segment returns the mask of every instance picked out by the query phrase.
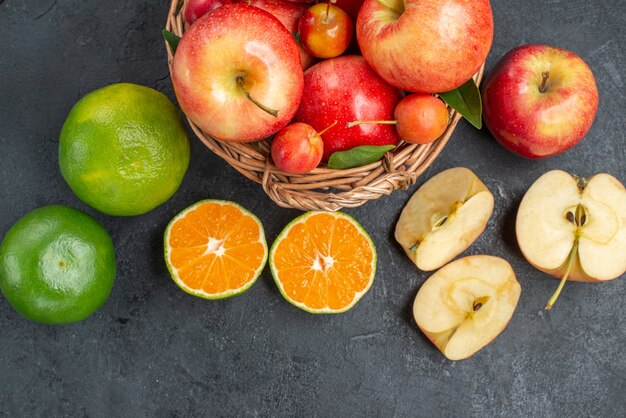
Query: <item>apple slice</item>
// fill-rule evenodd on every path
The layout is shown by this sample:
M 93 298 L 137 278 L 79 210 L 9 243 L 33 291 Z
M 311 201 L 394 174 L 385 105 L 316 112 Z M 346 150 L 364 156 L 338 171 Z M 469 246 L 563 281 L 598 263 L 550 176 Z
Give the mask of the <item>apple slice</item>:
M 545 308 L 551 309 L 567 280 L 587 282 L 605 281 L 615 279 L 626 272 L 626 190 L 618 180 L 609 174 L 598 174 L 587 180 L 573 176 L 563 171 L 553 170 L 540 177 L 530 188 L 524 197 L 519 207 L 516 224 L 516 234 L 521 251 L 529 262 L 538 269 L 561 279 L 561 283 Z
M 421 186 L 410 199 L 401 214 L 395 230 L 395 238 L 418 268 L 425 271 L 432 271 L 444 265 L 468 248 L 484 230 L 493 211 L 494 201 L 493 195 L 474 173 L 466 168 L 459 167 L 446 170 L 433 177 Z
M 459 259 L 443 267 L 429 278 L 418 291 L 413 308 L 414 318 L 419 328 L 449 360 L 461 360 L 469 357 L 488 344 L 505 329 L 515 310 L 521 293 L 521 288 L 509 263 L 501 258 L 485 255 L 477 255 Z

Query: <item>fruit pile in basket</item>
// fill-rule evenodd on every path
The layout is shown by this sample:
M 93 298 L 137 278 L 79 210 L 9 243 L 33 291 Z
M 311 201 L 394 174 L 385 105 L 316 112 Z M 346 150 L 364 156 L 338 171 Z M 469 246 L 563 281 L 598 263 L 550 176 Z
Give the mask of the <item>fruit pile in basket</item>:
M 191 0 L 183 3 L 180 13 L 185 22 L 176 31 L 182 38 L 166 30 L 164 34 L 170 45 L 172 78 L 179 104 L 191 122 L 209 136 L 219 141 L 245 143 L 273 139 L 268 153 L 274 166 L 283 174 L 301 174 L 310 172 L 320 165 L 332 169 L 354 168 L 375 162 L 399 144 L 428 144 L 440 138 L 450 123 L 448 104 L 480 126 L 480 99 L 473 77 L 483 65 L 491 46 L 493 35 L 493 19 L 489 0 L 468 1 L 462 0 L 437 1 L 359 0 L 321 1 L 315 4 L 284 0 Z M 469 100 L 458 89 L 468 83 Z
M 598 107 L 598 92 L 592 72 L 582 59 L 569 51 L 541 45 L 525 45 L 508 52 L 489 75 L 481 96 L 472 77 L 482 65 L 491 45 L 494 25 L 488 0 L 341 0 L 311 4 L 281 0 L 190 0 L 178 11 L 174 0 L 173 9 L 182 38 L 165 31 L 173 58 L 170 63 L 179 104 L 195 126 L 222 143 L 257 142 L 284 175 L 307 173 L 322 164 L 334 170 L 369 164 L 400 144 L 427 144 L 450 131 L 449 105 L 479 128 L 484 105 L 486 126 L 504 147 L 527 158 L 545 158 L 574 147 L 590 129 Z M 292 305 L 312 313 L 341 313 L 353 307 L 373 285 L 377 263 L 376 247 L 363 226 L 345 213 L 310 211 L 291 221 L 268 247 L 263 226 L 258 218 L 234 202 L 207 198 L 187 208 L 172 219 L 164 233 L 165 262 L 175 283 L 191 295 L 217 300 L 243 293 L 253 285 L 267 262 L 279 292 Z M 508 261 L 488 254 L 458 258 L 485 230 L 497 203 L 485 183 L 468 168 L 451 168 L 432 177 L 412 195 L 395 225 L 395 239 L 418 269 L 436 272 L 423 284 L 415 298 L 413 313 L 416 325 L 451 360 L 467 358 L 489 343 L 505 328 L 515 311 L 522 290 Z M 142 215 L 169 199 L 182 182 L 191 154 L 185 127 L 175 106 L 162 94 L 142 86 L 120 82 L 86 94 L 70 111 L 59 138 L 59 168 L 71 189 L 84 203 L 112 217 Z M 34 321 L 57 324 L 82 320 L 99 308 L 109 296 L 115 278 L 115 254 L 111 237 L 97 221 L 80 211 L 55 204 L 31 212 L 13 225 L 0 245 L 0 290 L 17 311 Z M 604 172 L 586 180 L 555 169 L 538 178 L 523 197 L 515 220 L 517 240 L 522 254 L 535 268 L 562 280 L 545 309 L 551 309 L 568 280 L 592 282 L 610 281 L 626 273 L 626 190 L 618 179 Z M 411 162 L 412 168 L 435 157 L 431 155 Z M 409 161 L 404 149 L 395 157 Z M 360 181 L 375 178 L 375 170 Z

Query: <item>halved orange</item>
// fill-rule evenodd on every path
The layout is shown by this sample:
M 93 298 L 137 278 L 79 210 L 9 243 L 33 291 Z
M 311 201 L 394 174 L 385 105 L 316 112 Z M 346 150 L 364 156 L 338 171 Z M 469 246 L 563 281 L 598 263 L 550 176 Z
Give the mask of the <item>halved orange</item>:
M 266 262 L 268 250 L 262 225 L 258 218 L 236 203 L 218 200 L 203 200 L 189 207 L 172 219 L 165 231 L 164 242 L 166 264 L 174 281 L 187 293 L 207 299 L 220 299 L 239 294 L 250 288 L 260 274 Z
M 367 233 L 357 221 L 344 213 L 336 212 L 307 212 L 287 225 L 275 241 L 270 251 L 270 268 L 275 281 L 282 295 L 292 304 L 308 312 L 315 313 L 337 313 L 344 312 L 353 307 L 372 285 L 375 274 L 377 260 L 375 246 Z

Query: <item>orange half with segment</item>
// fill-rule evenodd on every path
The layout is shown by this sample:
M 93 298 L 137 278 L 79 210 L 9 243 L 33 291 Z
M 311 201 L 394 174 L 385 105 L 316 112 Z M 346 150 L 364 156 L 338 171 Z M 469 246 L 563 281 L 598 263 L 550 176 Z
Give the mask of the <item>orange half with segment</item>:
M 174 281 L 187 293 L 207 299 L 221 299 L 239 294 L 250 288 L 260 274 L 266 263 L 268 251 L 263 228 L 258 218 L 236 203 L 218 200 L 203 200 L 189 207 L 172 219 L 165 231 L 164 242 L 166 264 Z
M 343 213 L 337 212 L 307 212 L 290 223 L 281 233 L 272 246 L 270 253 L 270 268 L 275 281 L 282 295 L 292 304 L 310 313 L 338 313 L 347 311 L 356 304 L 372 285 L 375 274 L 377 260 L 375 247 L 369 235 L 355 219 Z

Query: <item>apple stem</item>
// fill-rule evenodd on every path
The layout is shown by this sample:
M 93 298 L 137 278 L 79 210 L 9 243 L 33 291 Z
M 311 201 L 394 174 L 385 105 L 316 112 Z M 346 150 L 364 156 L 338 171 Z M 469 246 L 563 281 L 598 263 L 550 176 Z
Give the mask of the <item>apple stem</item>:
M 558 298 L 568 278 L 574 263 L 578 255 L 579 239 L 582 228 L 586 222 L 586 212 L 583 205 L 579 204 L 576 209 L 576 213 L 568 212 L 567 216 L 567 220 L 575 224 L 577 228 L 575 241 L 569 256 L 568 264 L 564 275 L 557 289 L 548 302 L 544 310 L 550 310 Z
M 371 120 L 367 120 L 365 121 L 357 121 L 347 122 L 345 127 L 349 128 L 362 124 L 391 124 L 395 125 L 399 122 L 395 120 L 391 121 L 383 121 Z
M 545 307 L 545 310 L 550 310 L 553 306 L 558 298 L 568 278 L 577 256 L 578 250 L 578 240 L 577 238 L 570 253 L 567 268 L 563 277 L 557 289 L 550 299 Z
M 542 73 L 542 83 L 539 89 L 539 90 L 541 93 L 545 93 L 546 92 L 546 88 L 547 82 L 550 76 L 550 75 L 549 71 L 545 71 L 543 72 Z
M 336 125 L 339 122 L 336 120 L 331 124 L 318 133 L 317 135 L 320 136 Z
M 587 179 L 581 176 L 574 176 L 574 177 L 577 181 L 577 183 L 578 187 L 581 192 L 586 188 L 588 182 Z
M 377 3 L 383 7 L 388 9 L 400 15 L 405 11 L 391 5 L 384 0 L 376 0 Z
M 258 107 L 262 110 L 271 115 L 278 118 L 278 110 L 272 109 L 264 105 L 255 99 L 248 91 L 245 86 L 244 78 L 241 76 L 237 76 L 237 83 L 239 87 L 248 99 Z
M 436 221 L 435 221 L 431 230 L 433 231 L 440 228 L 447 222 L 449 217 L 448 215 L 444 215 Z
M 326 15 L 324 21 L 324 23 L 328 23 L 329 21 L 329 13 L 331 4 L 331 0 L 328 0 L 326 10 Z

